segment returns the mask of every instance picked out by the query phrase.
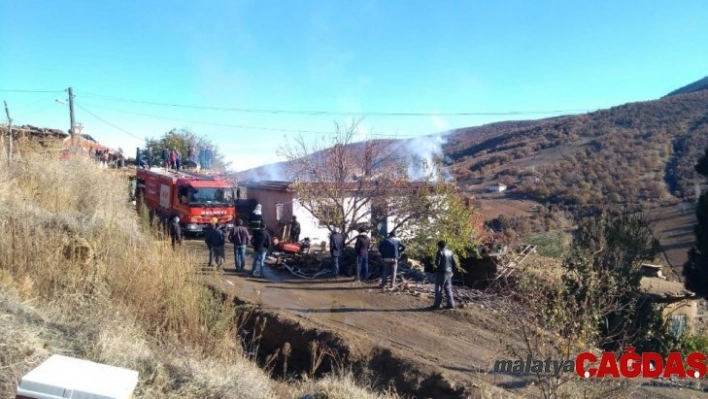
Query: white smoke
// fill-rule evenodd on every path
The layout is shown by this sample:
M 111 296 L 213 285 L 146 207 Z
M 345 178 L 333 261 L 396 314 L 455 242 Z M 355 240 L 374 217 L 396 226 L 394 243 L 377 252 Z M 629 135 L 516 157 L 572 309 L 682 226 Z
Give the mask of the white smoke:
M 411 180 L 423 180 L 430 176 L 436 177 L 435 162 L 444 156 L 443 151 L 443 146 L 447 140 L 446 133 L 440 133 L 438 134 L 405 140 L 401 149 L 408 164 L 408 175 Z M 442 171 L 446 177 L 449 177 L 446 171 Z
M 261 166 L 238 173 L 239 180 L 242 181 L 258 182 L 267 181 L 287 181 L 288 179 L 287 175 L 285 172 L 283 163 L 273 163 Z

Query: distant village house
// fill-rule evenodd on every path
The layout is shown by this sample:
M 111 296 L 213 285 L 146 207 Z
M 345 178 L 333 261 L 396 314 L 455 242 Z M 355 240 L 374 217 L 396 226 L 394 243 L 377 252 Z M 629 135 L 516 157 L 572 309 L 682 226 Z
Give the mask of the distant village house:
M 662 316 L 668 322 L 672 333 L 677 337 L 686 334 L 690 334 L 695 332 L 697 328 L 698 318 L 698 300 L 695 293 L 686 290 L 682 282 L 667 281 L 667 279 L 662 273 L 663 266 L 648 264 L 641 264 L 643 275 L 641 282 L 641 288 L 649 300 L 654 304 L 662 307 Z
M 498 183 L 500 184 L 493 185 L 488 188 L 489 191 L 492 192 L 503 192 L 507 190 L 507 186 L 504 184 Z

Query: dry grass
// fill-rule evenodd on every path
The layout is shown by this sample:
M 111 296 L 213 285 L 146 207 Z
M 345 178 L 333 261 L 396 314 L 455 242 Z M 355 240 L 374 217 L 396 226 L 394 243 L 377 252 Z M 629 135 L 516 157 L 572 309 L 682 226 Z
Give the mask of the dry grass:
M 378 398 L 385 399 L 396 399 L 399 397 L 394 393 L 374 393 L 371 384 L 367 384 L 359 379 L 350 372 L 342 372 L 336 375 L 332 375 L 318 380 L 305 380 L 300 383 L 297 391 L 299 397 L 303 397 L 308 394 L 314 399 L 374 399 Z
M 223 398 L 266 398 L 284 396 L 276 393 L 276 384 L 244 354 L 235 330 L 234 309 L 216 297 L 200 282 L 188 252 L 173 252 L 169 244 L 143 232 L 141 222 L 127 201 L 127 180 L 101 170 L 89 161 L 75 160 L 63 163 L 50 157 L 28 154 L 8 167 L 4 155 L 0 155 L 0 236 L 0 397 L 12 397 L 20 377 L 55 352 L 137 370 L 141 373 L 137 397 Z M 312 388 L 329 392 L 353 393 L 341 397 L 376 397 L 372 394 L 361 396 L 356 392 L 369 392 L 356 387 L 351 378 L 308 383 Z M 292 398 L 307 386 L 300 383 L 292 386 Z

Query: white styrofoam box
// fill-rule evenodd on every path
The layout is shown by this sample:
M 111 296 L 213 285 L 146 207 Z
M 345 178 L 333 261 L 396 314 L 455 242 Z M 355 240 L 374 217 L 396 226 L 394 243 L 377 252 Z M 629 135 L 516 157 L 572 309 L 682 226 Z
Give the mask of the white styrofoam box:
M 59 355 L 52 355 L 51 357 L 23 377 L 18 387 L 17 395 L 35 399 L 127 399 L 131 397 L 137 385 L 139 373 L 136 371 Z

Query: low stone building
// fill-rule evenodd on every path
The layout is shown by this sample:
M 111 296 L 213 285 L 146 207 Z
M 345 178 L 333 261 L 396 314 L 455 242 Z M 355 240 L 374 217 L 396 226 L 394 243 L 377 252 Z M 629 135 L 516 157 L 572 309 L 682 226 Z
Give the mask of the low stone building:
M 641 287 L 651 302 L 662 308 L 662 314 L 665 320 L 667 320 L 674 335 L 679 336 L 685 334 L 691 334 L 696 332 L 698 326 L 699 300 L 693 292 L 686 290 L 682 282 L 669 281 L 661 274 L 661 266 L 651 265 L 642 265 L 646 274 L 641 281 Z

